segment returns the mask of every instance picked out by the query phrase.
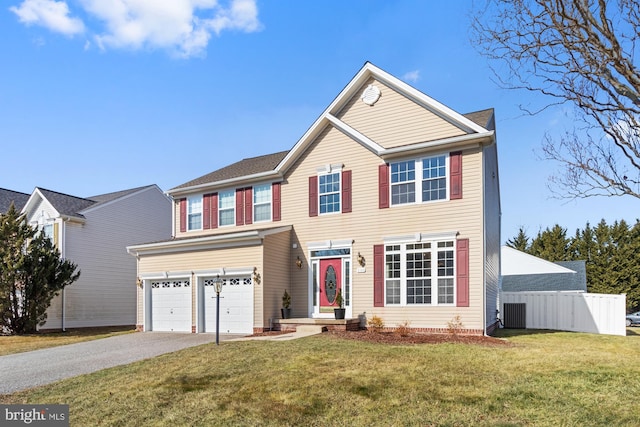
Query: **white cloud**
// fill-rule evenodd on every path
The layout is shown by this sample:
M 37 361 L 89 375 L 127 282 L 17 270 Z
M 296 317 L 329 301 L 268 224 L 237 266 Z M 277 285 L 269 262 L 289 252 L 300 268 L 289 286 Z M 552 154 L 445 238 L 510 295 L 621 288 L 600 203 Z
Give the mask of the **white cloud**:
M 230 30 L 252 32 L 260 30 L 256 0 L 230 0 L 224 4 L 216 0 L 78 0 L 77 5 L 87 15 L 103 26 L 90 32 L 93 41 L 101 50 L 114 49 L 165 49 L 180 57 L 189 57 L 203 55 L 212 35 L 218 36 L 221 32 Z M 67 16 L 69 12 L 67 4 L 63 1 L 43 0 L 25 0 L 19 9 L 25 9 L 25 5 L 37 5 L 31 9 L 42 12 L 44 4 L 60 8 L 63 16 Z M 52 25 L 45 25 L 41 21 L 33 21 L 54 31 L 62 30 Z M 21 22 L 28 22 L 19 14 Z M 76 20 L 81 26 L 83 22 Z
M 8 9 L 18 16 L 19 21 L 27 25 L 40 25 L 52 31 L 61 33 L 70 36 L 83 33 L 85 29 L 83 22 L 77 18 L 70 17 L 68 5 L 64 1 L 46 0 L 25 0 L 17 7 L 13 6 Z
M 402 80 L 406 81 L 407 82 L 413 83 L 417 82 L 420 78 L 420 71 L 418 70 L 414 70 L 406 73 L 402 76 Z

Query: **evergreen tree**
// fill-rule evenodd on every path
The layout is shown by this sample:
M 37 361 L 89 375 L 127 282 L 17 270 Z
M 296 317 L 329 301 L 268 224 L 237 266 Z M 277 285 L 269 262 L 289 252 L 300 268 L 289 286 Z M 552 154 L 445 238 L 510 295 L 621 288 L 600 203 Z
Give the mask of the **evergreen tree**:
M 553 262 L 558 261 L 562 261 L 570 259 L 570 245 L 571 241 L 566 237 L 566 230 L 557 224 L 551 229 L 548 228 L 541 232 L 539 232 L 535 239 L 533 239 L 530 246 L 529 253 L 533 255 Z
M 5 215 L 0 215 L 0 328 L 15 334 L 32 333 L 46 321 L 46 312 L 53 298 L 60 290 L 76 281 L 80 275 L 75 264 L 61 258 L 60 254 L 51 241 L 43 232 L 38 233 L 26 223 L 24 216 L 19 214 L 13 204 Z
M 529 238 L 526 234 L 523 227 L 520 227 L 517 236 L 512 239 L 507 240 L 506 244 L 507 246 L 518 250 L 524 252 L 528 252 L 529 246 Z

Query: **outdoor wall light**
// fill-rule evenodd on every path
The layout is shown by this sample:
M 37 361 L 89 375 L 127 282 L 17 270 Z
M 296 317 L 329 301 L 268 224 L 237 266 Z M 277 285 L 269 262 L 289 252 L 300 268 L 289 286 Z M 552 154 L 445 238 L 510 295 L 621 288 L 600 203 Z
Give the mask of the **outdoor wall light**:
M 142 287 L 143 283 L 143 282 L 140 278 L 139 276 L 136 280 L 136 284 L 138 287 Z
M 297 269 L 302 269 L 302 261 L 298 255 L 297 258 L 295 262 L 297 267 L 299 268 Z
M 362 267 L 364 267 L 366 265 L 366 261 L 364 257 L 362 256 L 360 252 L 358 252 L 357 259 L 358 264 Z
M 254 267 L 253 272 L 253 279 L 254 283 L 258 284 L 258 286 L 261 282 L 261 277 L 260 273 L 257 272 L 257 267 Z

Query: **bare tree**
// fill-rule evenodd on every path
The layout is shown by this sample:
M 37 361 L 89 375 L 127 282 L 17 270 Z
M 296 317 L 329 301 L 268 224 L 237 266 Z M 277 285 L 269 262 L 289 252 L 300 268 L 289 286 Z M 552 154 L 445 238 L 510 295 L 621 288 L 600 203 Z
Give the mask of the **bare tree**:
M 536 92 L 546 95 L 550 101 L 538 109 L 521 106 L 524 111 L 534 114 L 552 105 L 567 104 L 575 107 L 575 120 L 573 129 L 562 135 L 545 135 L 542 147 L 543 158 L 560 162 L 562 167 L 550 180 L 550 188 L 557 196 L 573 198 L 603 195 L 610 196 L 630 195 L 640 199 L 640 73 L 634 59 L 638 53 L 636 44 L 640 35 L 640 5 L 638 0 L 487 0 L 474 9 L 472 17 L 472 41 L 483 55 L 490 59 L 490 64 L 499 84 L 505 88 Z

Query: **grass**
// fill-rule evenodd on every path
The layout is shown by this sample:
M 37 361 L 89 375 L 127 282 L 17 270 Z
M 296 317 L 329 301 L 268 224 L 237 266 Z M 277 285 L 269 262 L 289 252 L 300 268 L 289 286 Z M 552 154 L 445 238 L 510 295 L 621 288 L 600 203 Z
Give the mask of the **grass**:
M 324 335 L 289 341 L 261 341 L 223 342 L 220 346 L 204 345 L 140 362 L 62 381 L 48 386 L 0 397 L 0 403 L 70 404 L 71 425 L 140 426 L 213 426 L 217 425 L 354 426 L 426 425 L 451 426 L 583 426 L 637 426 L 640 415 L 637 397 L 640 393 L 640 335 L 623 337 L 559 332 L 509 333 L 504 336 L 515 345 L 511 347 L 487 347 L 458 344 L 399 346 L 343 340 Z
M 134 331 L 133 327 L 102 327 L 100 328 L 90 328 L 74 329 L 63 332 L 52 332 L 24 335 L 0 335 L 0 356 L 18 353 L 80 342 L 109 337 L 115 335 L 132 332 Z

